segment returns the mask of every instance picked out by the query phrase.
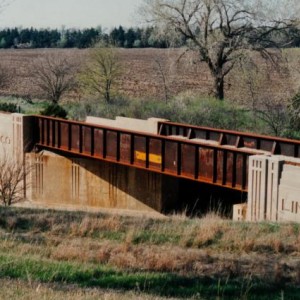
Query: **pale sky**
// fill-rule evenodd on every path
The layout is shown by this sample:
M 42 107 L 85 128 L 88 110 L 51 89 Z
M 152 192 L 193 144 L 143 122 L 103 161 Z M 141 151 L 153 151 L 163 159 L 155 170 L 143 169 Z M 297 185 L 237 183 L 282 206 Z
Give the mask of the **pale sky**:
M 84 28 L 102 26 L 102 28 L 110 29 L 113 27 L 121 25 L 125 27 L 138 26 L 138 19 L 135 15 L 136 9 L 144 0 L 6 0 L 10 3 L 1 10 L 0 17 L 0 28 L 13 27 L 21 27 L 25 28 L 29 27 L 40 28 L 55 28 L 60 29 L 63 25 L 67 28 Z M 0 0 L 2 4 L 4 0 Z

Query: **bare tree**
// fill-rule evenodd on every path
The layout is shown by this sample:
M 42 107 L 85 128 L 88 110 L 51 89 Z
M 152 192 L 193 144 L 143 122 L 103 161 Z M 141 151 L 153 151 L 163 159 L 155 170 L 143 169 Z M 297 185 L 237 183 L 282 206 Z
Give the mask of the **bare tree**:
M 159 60 L 158 58 L 154 60 L 157 66 L 158 72 L 162 82 L 164 93 L 164 97 L 165 103 L 167 103 L 169 99 L 169 91 L 167 79 L 167 75 L 166 72 L 163 67 L 161 60 Z
M 78 68 L 78 64 L 71 59 L 60 54 L 50 54 L 40 59 L 34 64 L 32 72 L 33 76 L 34 82 L 44 95 L 47 99 L 51 100 L 55 104 L 57 104 L 63 95 L 68 92 L 72 90 L 76 87 L 76 75 Z
M 286 131 L 289 124 L 288 120 L 288 116 L 287 107 L 284 103 L 276 103 L 271 99 L 265 99 L 265 101 L 262 108 L 261 108 L 256 111 L 258 118 L 264 121 L 270 131 L 270 133 L 275 135 L 276 136 L 282 136 L 285 131 Z
M 113 88 L 116 84 L 117 80 L 122 73 L 122 69 L 117 51 L 115 48 L 109 46 L 97 45 L 96 47 L 90 50 L 91 51 L 89 59 L 87 63 L 80 76 L 80 82 L 84 91 L 94 94 L 99 94 L 104 98 L 107 103 L 110 103 L 112 99 L 112 94 Z
M 4 152 L 1 156 L 0 163 L 0 203 L 5 206 L 9 206 L 20 201 L 20 200 L 24 199 L 25 178 L 29 171 L 25 166 L 22 159 L 16 160 Z
M 254 0 L 250 1 L 242 0 L 144 0 L 142 11 L 146 18 L 169 35 L 173 32 L 182 36 L 186 40 L 189 47 L 198 51 L 200 60 L 206 63 L 214 80 L 214 96 L 219 99 L 224 99 L 224 81 L 226 76 L 233 68 L 237 60 L 244 54 L 243 49 L 251 49 L 259 51 L 267 57 L 271 57 L 271 53 L 268 49 L 278 46 L 279 42 L 277 37 L 279 33 L 285 35 L 288 29 L 295 25 L 294 15 L 287 16 L 284 19 L 278 14 L 273 13 L 267 14 L 267 5 L 275 1 L 269 0 Z M 295 6 L 299 7 L 299 4 L 294 0 L 277 0 L 276 3 L 282 3 L 282 7 L 276 7 L 276 10 L 286 11 L 287 3 L 293 2 Z

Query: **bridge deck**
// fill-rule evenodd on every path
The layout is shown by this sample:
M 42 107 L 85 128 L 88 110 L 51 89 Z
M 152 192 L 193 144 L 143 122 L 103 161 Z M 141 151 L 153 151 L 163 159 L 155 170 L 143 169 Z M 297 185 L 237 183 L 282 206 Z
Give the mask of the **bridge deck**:
M 221 186 L 247 192 L 248 157 L 253 154 L 274 153 L 283 154 L 297 157 L 300 152 L 300 143 L 294 141 L 222 130 L 165 122 L 160 122 L 158 128 L 158 134 L 149 134 L 142 132 L 121 129 L 86 123 L 41 116 L 35 116 L 36 120 L 35 144 L 38 149 L 47 149 L 84 157 L 103 160 L 110 162 L 143 169 L 159 173 Z

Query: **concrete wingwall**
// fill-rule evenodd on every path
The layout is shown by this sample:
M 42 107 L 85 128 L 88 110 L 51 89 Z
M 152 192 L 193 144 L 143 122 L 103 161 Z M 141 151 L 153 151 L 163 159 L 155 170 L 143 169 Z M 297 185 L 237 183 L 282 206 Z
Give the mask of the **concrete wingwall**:
M 15 160 L 23 159 L 23 153 L 28 150 L 29 150 L 32 145 L 33 131 L 33 126 L 32 117 L 16 113 L 5 113 L 1 112 L 0 115 L 0 157 L 7 156 Z
M 248 192 L 247 215 L 246 219 L 250 221 L 266 221 L 282 222 L 287 221 L 300 222 L 300 159 L 277 155 L 269 156 L 256 155 L 249 158 L 249 179 Z
M 102 161 L 80 158 L 69 158 L 45 151 L 38 153 L 26 153 L 26 162 L 31 171 L 28 181 L 27 199 L 37 203 L 48 205 L 48 204 L 65 205 L 84 208 L 88 207 L 101 208 L 112 208 L 162 212 L 172 205 L 169 201 L 176 201 L 177 189 L 177 179 L 154 173 Z
M 24 165 L 24 153 L 31 150 L 33 143 L 32 143 L 34 134 L 33 131 L 34 122 L 32 116 L 27 116 L 17 113 L 12 113 L 0 112 L 0 158 L 1 170 L 0 170 L 2 179 L 1 184 L 1 189 L 4 194 L 13 194 L 13 199 L 9 199 L 13 203 L 25 197 L 26 189 L 27 185 L 26 180 L 26 175 L 27 171 Z M 14 176 L 6 176 L 6 173 L 8 173 Z M 0 200 L 0 204 L 2 204 Z

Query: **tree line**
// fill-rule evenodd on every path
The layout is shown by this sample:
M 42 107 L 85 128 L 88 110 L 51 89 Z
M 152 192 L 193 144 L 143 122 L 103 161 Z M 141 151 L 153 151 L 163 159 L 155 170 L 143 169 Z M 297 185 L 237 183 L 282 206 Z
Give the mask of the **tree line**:
M 67 29 L 63 28 L 59 30 L 57 29 L 13 28 L 7 28 L 0 31 L 0 48 L 4 49 L 11 48 L 90 48 L 100 41 L 119 47 L 132 48 L 140 48 L 149 47 L 164 48 L 168 46 L 166 39 L 155 36 L 153 27 L 141 28 L 131 28 L 127 29 L 121 26 L 113 28 L 109 33 L 104 32 L 101 27 L 84 29 Z
M 147 47 L 162 48 L 185 46 L 187 42 L 186 38 L 182 38 L 171 41 L 168 36 L 161 35 L 157 34 L 157 30 L 156 26 L 143 28 L 129 28 L 127 29 L 122 26 L 113 28 L 109 33 L 104 32 L 101 27 L 84 29 L 42 29 L 26 28 L 22 29 L 18 28 L 9 28 L 0 30 L 0 48 L 4 49 L 13 48 L 21 49 L 24 48 L 90 48 L 100 41 L 117 47 L 132 48 L 149 48 Z M 300 31 L 298 28 L 294 27 L 284 34 L 280 35 L 277 34 L 276 38 L 283 40 L 282 44 L 285 44 L 286 35 L 294 38 L 286 44 L 290 47 L 300 47 Z

